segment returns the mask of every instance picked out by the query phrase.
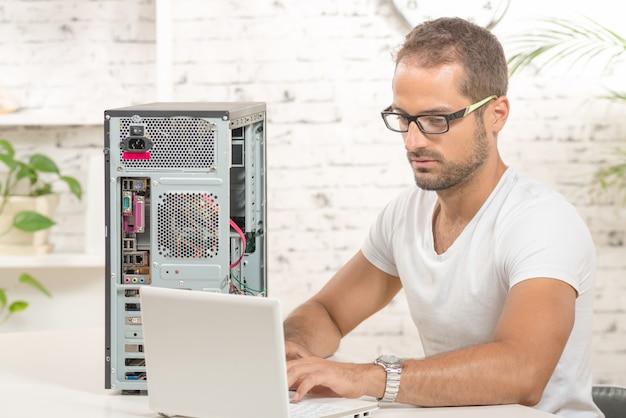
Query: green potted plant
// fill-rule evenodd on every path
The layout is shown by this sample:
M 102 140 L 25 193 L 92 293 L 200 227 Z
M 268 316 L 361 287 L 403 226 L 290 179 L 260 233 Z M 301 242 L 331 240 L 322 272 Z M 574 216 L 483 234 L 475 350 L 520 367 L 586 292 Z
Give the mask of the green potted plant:
M 5 139 L 0 139 L 0 167 L 4 166 L 4 170 L 0 170 L 0 254 L 35 254 L 49 251 L 50 247 L 47 243 L 47 232 L 55 223 L 52 219 L 58 203 L 58 195 L 53 190 L 52 186 L 55 181 L 65 183 L 76 198 L 81 199 L 82 195 L 81 185 L 75 178 L 61 174 L 56 163 L 44 154 L 36 153 L 27 158 L 22 159 L 17 156 L 12 143 Z M 10 300 L 11 291 L 24 285 L 33 287 L 50 298 L 50 293 L 40 282 L 28 273 L 21 273 L 14 286 L 0 288 L 0 325 L 17 313 L 26 309 L 30 304 L 22 299 Z
M 47 243 L 49 228 L 55 224 L 52 218 L 58 204 L 58 195 L 53 190 L 52 185 L 56 180 L 66 184 L 71 192 L 76 198 L 81 199 L 82 195 L 81 185 L 75 178 L 61 174 L 57 165 L 52 159 L 40 153 L 35 153 L 27 159 L 19 159 L 13 146 L 7 139 L 0 139 L 0 162 L 6 167 L 0 174 L 0 254 L 35 254 L 48 252 L 51 248 Z
M 508 61 L 511 76 L 524 68 L 535 66 L 537 73 L 556 64 L 570 64 L 570 68 L 577 66 L 583 67 L 594 61 L 603 64 L 604 74 L 608 74 L 616 64 L 621 63 L 626 56 L 626 39 L 601 23 L 588 19 L 581 22 L 558 18 L 541 19 L 539 28 L 527 34 L 513 36 L 509 41 L 514 51 Z M 622 204 L 626 203 L 626 149 L 618 149 L 615 154 L 616 158 L 612 163 L 598 169 L 589 183 L 592 189 L 600 189 L 614 194 L 616 201 Z M 608 89 L 606 94 L 601 98 L 620 104 L 626 105 L 626 91 L 619 91 Z
M 37 280 L 32 276 L 26 273 L 22 273 L 19 277 L 17 283 L 10 289 L 0 287 L 0 326 L 8 320 L 14 315 L 26 309 L 29 305 L 29 303 L 21 299 L 10 301 L 8 293 L 21 285 L 28 285 L 38 290 L 46 296 L 51 297 L 51 293 Z

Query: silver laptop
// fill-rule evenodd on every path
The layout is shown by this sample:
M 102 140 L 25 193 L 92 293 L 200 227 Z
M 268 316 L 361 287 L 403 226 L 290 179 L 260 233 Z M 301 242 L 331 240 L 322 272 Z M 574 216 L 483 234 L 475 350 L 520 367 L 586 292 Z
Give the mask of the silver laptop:
M 277 299 L 145 286 L 140 291 L 148 395 L 150 409 L 163 415 L 174 415 L 205 418 L 248 418 L 256 416 L 272 418 L 299 418 L 297 409 L 321 410 L 305 416 L 318 418 L 367 417 L 379 406 L 375 401 L 334 398 L 309 398 L 297 403 L 290 403 L 286 372 L 282 319 Z

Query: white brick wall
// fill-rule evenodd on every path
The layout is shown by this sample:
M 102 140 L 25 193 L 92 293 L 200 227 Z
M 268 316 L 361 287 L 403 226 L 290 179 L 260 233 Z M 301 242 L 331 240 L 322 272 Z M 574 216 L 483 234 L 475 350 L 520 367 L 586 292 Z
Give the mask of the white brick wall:
M 413 183 L 399 138 L 384 129 L 378 112 L 391 101 L 389 81 L 394 67 L 389 53 L 401 42 L 406 30 L 386 0 L 325 0 L 310 2 L 223 0 L 175 0 L 173 8 L 173 96 L 179 101 L 264 101 L 268 103 L 269 268 L 271 293 L 283 300 L 287 311 L 310 295 L 359 247 L 369 226 L 379 209 L 402 188 Z M 572 200 L 588 223 L 598 247 L 598 265 L 594 343 L 595 381 L 626 384 L 626 211 L 608 203 L 606 198 L 592 198 L 584 186 L 597 166 L 613 158 L 613 147 L 625 146 L 626 128 L 625 108 L 587 100 L 600 92 L 602 84 L 592 69 L 561 74 L 555 71 L 535 75 L 530 70 L 511 79 L 512 114 L 499 142 L 506 163 L 550 184 Z M 155 101 L 155 0 L 0 0 L 0 83 L 35 120 L 49 121 L 45 115 L 63 112 L 98 122 L 105 108 Z M 71 174 L 85 177 L 90 156 L 101 152 L 102 134 L 101 126 L 7 126 L 0 115 L 0 136 L 16 140 L 22 150 L 51 149 Z M 344 343 L 344 348 L 369 360 L 382 351 L 415 357 L 422 352 L 402 297 L 362 326 Z M 506 17 L 494 30 L 508 48 L 506 37 L 527 29 L 529 16 L 546 15 L 584 13 L 621 31 L 608 0 L 588 5 L 581 1 L 529 2 L 513 2 Z M 53 238 L 59 251 L 80 251 L 86 243 L 83 232 L 85 203 L 67 197 L 62 203 L 60 221 Z M 624 90 L 624 82 L 615 76 L 610 87 Z M 103 190 L 86 190 L 86 194 L 99 195 Z

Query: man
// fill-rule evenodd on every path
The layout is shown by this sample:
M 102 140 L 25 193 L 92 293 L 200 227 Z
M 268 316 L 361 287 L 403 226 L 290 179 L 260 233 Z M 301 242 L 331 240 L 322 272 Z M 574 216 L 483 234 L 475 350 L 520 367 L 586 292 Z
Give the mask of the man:
M 574 208 L 557 193 L 507 167 L 499 155 L 496 142 L 509 114 L 507 66 L 502 47 L 491 32 L 458 18 L 444 18 L 418 25 L 407 37 L 396 58 L 396 66 L 392 82 L 393 104 L 381 113 L 388 128 L 401 133 L 417 186 L 401 194 L 382 211 L 359 252 L 315 295 L 284 320 L 289 382 L 298 400 L 311 390 L 325 390 L 344 397 L 374 396 L 382 400 L 426 406 L 445 406 L 519 403 L 568 417 L 602 417 L 591 397 L 590 347 L 595 251 L 590 234 Z M 371 315 L 387 305 L 403 287 L 427 357 L 420 359 L 400 359 L 387 355 L 370 364 L 339 363 L 325 359 L 336 351 L 342 337 Z

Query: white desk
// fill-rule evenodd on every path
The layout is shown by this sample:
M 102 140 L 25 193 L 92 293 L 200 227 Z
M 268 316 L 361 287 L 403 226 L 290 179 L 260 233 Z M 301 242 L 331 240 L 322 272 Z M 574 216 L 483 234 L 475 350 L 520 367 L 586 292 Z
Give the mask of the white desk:
M 122 395 L 118 392 L 104 389 L 104 332 L 102 328 L 14 333 L 0 333 L 0 418 L 31 418 L 38 417 L 61 418 L 123 418 L 158 417 L 148 409 L 147 395 Z M 485 407 L 443 408 L 418 408 L 400 405 L 392 405 L 380 409 L 373 414 L 373 418 L 411 418 L 415 417 L 436 418 L 442 417 L 449 418 L 550 418 L 555 416 L 518 405 L 509 405 Z

